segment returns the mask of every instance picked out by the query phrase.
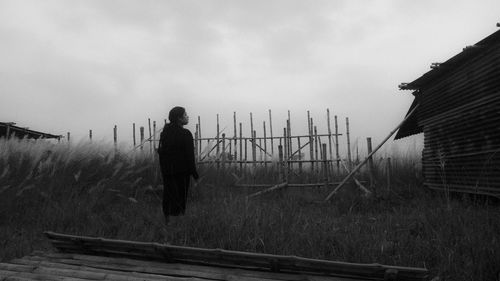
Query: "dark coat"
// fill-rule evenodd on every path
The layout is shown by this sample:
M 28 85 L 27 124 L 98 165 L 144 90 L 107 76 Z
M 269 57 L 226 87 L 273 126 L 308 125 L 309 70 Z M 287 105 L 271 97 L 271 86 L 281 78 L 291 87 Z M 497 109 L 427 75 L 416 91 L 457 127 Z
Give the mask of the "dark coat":
M 191 175 L 196 179 L 198 178 L 198 174 L 196 168 L 194 152 L 194 144 L 193 137 L 190 131 L 176 124 L 170 124 L 166 124 L 161 134 L 158 150 L 160 164 L 163 176 L 172 176 Z

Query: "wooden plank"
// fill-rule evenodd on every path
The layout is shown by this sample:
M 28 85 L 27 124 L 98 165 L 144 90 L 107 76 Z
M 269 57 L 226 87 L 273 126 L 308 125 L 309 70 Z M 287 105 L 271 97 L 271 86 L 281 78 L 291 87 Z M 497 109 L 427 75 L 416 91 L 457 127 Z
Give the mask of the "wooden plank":
M 122 271 L 126 273 L 131 272 L 136 272 L 139 274 L 153 274 L 168 275 L 180 277 L 193 277 L 202 278 L 206 280 L 243 280 L 237 278 L 250 278 L 253 280 L 289 280 L 293 281 L 306 280 L 356 281 L 356 280 L 330 276 L 325 279 L 318 279 L 313 275 L 301 274 L 279 273 L 260 271 L 255 271 L 243 269 L 204 266 L 173 263 L 166 263 L 150 261 L 146 261 L 123 258 L 118 258 L 91 256 L 72 254 L 48 253 L 39 253 L 45 257 L 33 256 L 29 258 L 36 258 L 51 261 L 55 264 L 58 263 L 63 266 L 67 264 L 75 266 L 82 266 L 105 272 L 108 270 Z M 51 258 L 45 256 L 55 256 Z
M 34 273 L 38 274 L 71 277 L 94 280 L 125 280 L 130 281 L 153 280 L 184 280 L 183 278 L 189 277 L 192 280 L 223 280 L 225 279 L 213 278 L 207 278 L 207 276 L 201 276 L 202 279 L 191 275 L 190 272 L 185 272 L 173 271 L 153 274 L 149 273 L 143 273 L 137 270 L 138 268 L 131 269 L 125 266 L 116 266 L 105 264 L 101 267 L 99 263 L 94 263 L 93 265 L 85 264 L 79 264 L 79 265 L 45 261 L 35 261 L 27 259 L 18 259 L 11 262 L 30 264 L 35 267 Z
M 50 274 L 40 274 L 28 272 L 20 272 L 4 270 L 0 270 L 0 276 L 2 281 L 25 280 L 42 280 L 49 281 L 47 280 L 54 281 L 87 281 L 93 279 L 85 279 L 72 277 L 52 275 Z
M 34 271 L 36 267 L 27 265 L 19 265 L 15 264 L 5 263 L 1 262 L 3 263 L 0 263 L 0 270 L 12 271 L 21 272 L 33 272 L 33 269 Z

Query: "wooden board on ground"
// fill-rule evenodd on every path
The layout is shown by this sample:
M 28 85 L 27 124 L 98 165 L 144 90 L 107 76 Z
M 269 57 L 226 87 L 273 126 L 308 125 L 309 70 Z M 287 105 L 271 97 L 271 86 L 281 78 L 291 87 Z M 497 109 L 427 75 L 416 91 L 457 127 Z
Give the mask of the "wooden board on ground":
M 159 244 L 68 235 L 46 232 L 47 235 L 59 252 L 46 252 L 36 251 L 29 255 L 0 264 L 0 281 L 27 280 L 127 280 L 131 281 L 148 280 L 192 280 L 196 281 L 219 280 L 268 281 L 279 280 L 342 281 L 373 280 L 425 280 L 428 271 L 420 268 L 398 267 L 375 264 L 358 264 L 309 259 L 291 256 L 283 256 L 212 249 L 185 247 Z

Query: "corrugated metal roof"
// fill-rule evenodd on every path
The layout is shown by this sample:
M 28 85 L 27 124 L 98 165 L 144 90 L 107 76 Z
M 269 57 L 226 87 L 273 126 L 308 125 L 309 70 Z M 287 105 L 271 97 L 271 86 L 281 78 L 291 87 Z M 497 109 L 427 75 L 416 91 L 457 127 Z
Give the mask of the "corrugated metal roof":
M 25 137 L 34 139 L 43 138 L 54 138 L 59 139 L 61 136 L 28 129 L 29 128 L 18 127 L 20 126 L 15 126 L 15 123 L 7 122 L 0 122 L 0 137 L 7 136 L 7 135 L 16 137 L 20 138 L 24 138 Z
M 500 49 L 500 29 L 470 47 L 466 47 L 462 52 L 454 56 L 443 63 L 437 64 L 433 64 L 433 69 L 423 75 L 410 83 L 402 83 L 399 89 L 406 90 L 414 90 L 413 94 L 415 98 L 408 112 L 422 99 L 423 104 L 419 111 L 406 121 L 397 132 L 395 139 L 399 139 L 423 132 L 423 127 L 419 122 L 433 114 L 438 113 L 443 109 L 441 104 L 434 108 L 430 108 L 430 104 L 437 104 L 434 97 L 432 101 L 429 95 L 436 96 L 448 94 L 448 85 L 443 81 L 455 75 L 459 69 L 467 67 L 472 64 L 477 60 L 486 60 L 485 55 L 491 54 L 492 51 Z M 466 83 L 472 82 L 465 77 L 455 77 L 452 79 Z M 429 87 L 434 87 L 442 82 L 441 89 L 434 89 L 431 94 L 426 91 Z M 490 71 L 488 79 L 496 75 L 496 68 L 490 66 L 489 71 Z M 458 105 L 465 102 L 470 102 L 467 100 L 462 101 L 457 98 L 454 102 Z M 476 81 L 476 87 L 481 87 L 485 81 Z M 461 93 L 461 98 L 466 97 L 465 93 Z M 428 95 L 422 98 L 421 92 Z M 491 61 L 490 64 L 496 64 L 496 61 Z M 475 98 L 469 95 L 469 99 Z M 453 105 L 447 104 L 448 108 Z M 498 57 L 498 54 L 494 56 Z
M 405 90 L 418 90 L 433 82 L 437 79 L 448 73 L 454 69 L 458 68 L 477 57 L 500 44 L 500 29 L 482 40 L 471 46 L 464 48 L 462 52 L 454 56 L 425 74 L 410 83 L 404 83 L 400 85 L 400 89 Z

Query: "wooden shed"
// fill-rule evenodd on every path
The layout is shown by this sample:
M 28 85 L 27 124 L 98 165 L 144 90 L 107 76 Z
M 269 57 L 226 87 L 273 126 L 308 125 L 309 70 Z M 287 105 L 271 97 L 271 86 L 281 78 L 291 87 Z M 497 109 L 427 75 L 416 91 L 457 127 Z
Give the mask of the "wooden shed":
M 59 135 L 55 135 L 47 133 L 31 130 L 27 128 L 16 126 L 16 124 L 12 122 L 0 122 L 0 137 L 11 137 L 22 138 L 37 139 L 41 138 L 46 139 L 59 139 L 62 137 Z
M 301 281 L 344 281 L 387 280 L 418 281 L 428 279 L 428 270 L 421 268 L 400 267 L 375 264 L 360 264 L 301 258 L 293 256 L 283 256 L 233 251 L 176 246 L 156 243 L 137 242 L 61 234 L 45 232 L 59 252 L 46 252 L 36 251 L 24 257 L 0 264 L 0 281 L 27 280 L 118 280 L 139 281 L 158 280 L 183 281 L 187 280 L 200 281 L 282 281 L 286 280 Z
M 422 155 L 423 172 L 426 186 L 436 190 L 463 192 L 500 196 L 500 30 L 471 46 L 465 47 L 463 51 L 443 63 L 432 63 L 431 70 L 412 82 L 400 84 L 402 90 L 413 90 L 414 100 L 407 114 L 408 118 L 400 128 L 395 139 L 399 139 L 418 133 L 424 133 L 424 147 Z M 408 116 L 415 109 L 414 115 Z

